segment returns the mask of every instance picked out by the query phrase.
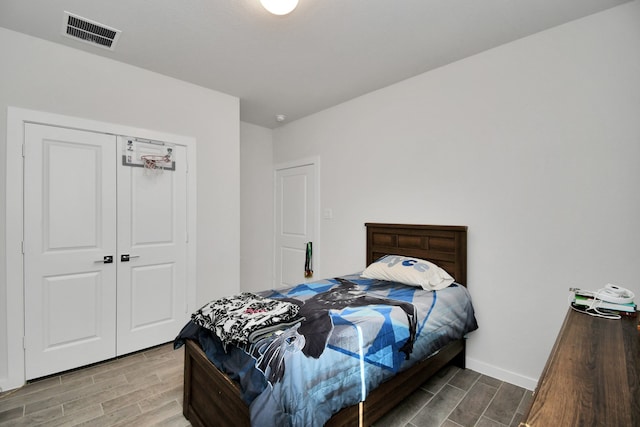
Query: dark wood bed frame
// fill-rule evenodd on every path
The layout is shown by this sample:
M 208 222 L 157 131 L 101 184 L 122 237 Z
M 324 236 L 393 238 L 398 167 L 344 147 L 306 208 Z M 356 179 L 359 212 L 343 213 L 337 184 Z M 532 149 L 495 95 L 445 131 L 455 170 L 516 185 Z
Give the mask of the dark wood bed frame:
M 462 285 L 467 286 L 467 226 L 414 225 L 367 223 L 367 265 L 386 254 L 405 255 L 430 260 L 448 271 Z M 250 426 L 249 407 L 242 401 L 238 385 L 217 369 L 208 359 L 197 343 L 188 340 L 185 349 L 183 414 L 195 427 L 231 426 Z M 403 400 L 440 369 L 451 362 L 464 369 L 465 353 L 464 340 L 457 340 L 447 345 L 436 354 L 422 361 L 387 381 L 369 393 L 365 402 L 342 409 L 327 422 L 326 426 L 369 426 Z

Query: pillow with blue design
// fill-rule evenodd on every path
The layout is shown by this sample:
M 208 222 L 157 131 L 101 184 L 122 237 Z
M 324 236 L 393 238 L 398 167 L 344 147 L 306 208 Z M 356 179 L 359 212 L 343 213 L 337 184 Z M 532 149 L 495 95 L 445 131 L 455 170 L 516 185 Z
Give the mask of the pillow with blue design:
M 455 280 L 447 272 L 435 264 L 422 259 L 395 255 L 386 255 L 369 265 L 362 274 L 361 276 L 366 278 L 397 282 L 412 286 L 421 287 L 425 290 L 439 290 L 448 287 Z

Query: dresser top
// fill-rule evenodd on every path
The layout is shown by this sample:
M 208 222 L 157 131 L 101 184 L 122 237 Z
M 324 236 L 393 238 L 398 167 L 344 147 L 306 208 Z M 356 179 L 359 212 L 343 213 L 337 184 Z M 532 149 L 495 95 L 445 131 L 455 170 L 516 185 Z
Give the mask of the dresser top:
M 555 426 L 640 426 L 640 343 L 636 317 L 625 317 L 617 320 L 599 318 L 569 310 L 540 379 L 529 410 L 521 426 L 540 427 Z

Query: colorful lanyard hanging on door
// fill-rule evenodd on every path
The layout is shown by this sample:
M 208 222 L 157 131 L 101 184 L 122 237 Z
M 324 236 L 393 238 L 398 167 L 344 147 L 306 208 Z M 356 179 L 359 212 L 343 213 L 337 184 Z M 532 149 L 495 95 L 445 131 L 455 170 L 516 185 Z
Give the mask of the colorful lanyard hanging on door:
M 309 278 L 313 276 L 312 263 L 312 242 L 307 242 L 306 246 L 305 267 L 305 278 Z

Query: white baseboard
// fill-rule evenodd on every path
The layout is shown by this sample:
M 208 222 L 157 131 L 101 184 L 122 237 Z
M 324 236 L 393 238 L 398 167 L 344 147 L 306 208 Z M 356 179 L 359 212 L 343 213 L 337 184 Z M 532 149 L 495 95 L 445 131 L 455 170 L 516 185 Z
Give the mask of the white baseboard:
M 24 383 L 19 380 L 17 382 L 15 378 L 8 377 L 2 377 L 4 378 L 0 378 L 0 393 L 1 393 L 21 387 L 25 384 Z
M 500 380 L 529 390 L 535 390 L 538 380 L 533 378 L 527 377 L 477 360 L 467 357 L 466 360 L 466 368 L 470 369 L 477 372 Z

